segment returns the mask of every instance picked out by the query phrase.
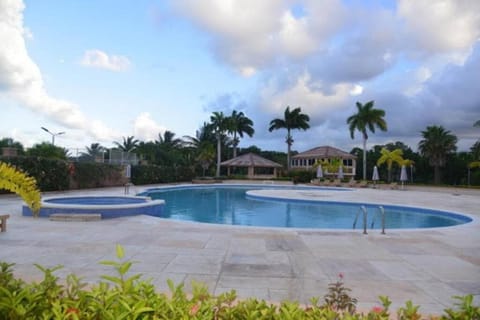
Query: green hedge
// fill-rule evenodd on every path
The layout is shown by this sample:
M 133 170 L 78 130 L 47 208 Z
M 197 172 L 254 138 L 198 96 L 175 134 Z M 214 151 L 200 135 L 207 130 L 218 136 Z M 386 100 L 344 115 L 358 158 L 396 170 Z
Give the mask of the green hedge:
M 132 177 L 131 179 L 133 184 L 138 185 L 148 184 L 165 183 L 178 182 L 191 181 L 195 177 L 195 173 L 194 168 L 190 167 L 182 166 L 173 167 L 169 166 L 145 165 L 139 165 L 137 166 L 133 166 L 131 173 Z
M 72 163 L 62 160 L 38 157 L 0 157 L 0 161 L 10 163 L 36 179 L 38 187 L 42 191 L 54 191 L 72 189 L 92 188 L 116 186 L 124 185 L 127 181 L 125 177 L 125 166 L 88 162 L 76 162 Z M 195 176 L 194 168 L 185 166 L 174 166 L 137 165 L 139 166 L 132 166 L 132 182 L 137 185 L 191 181 Z
M 113 165 L 100 163 L 86 162 L 77 162 L 70 165 L 71 184 L 70 186 L 72 189 L 93 188 L 115 186 L 120 186 L 125 184 L 126 180 L 124 172 L 124 167 L 120 165 Z
M 316 172 L 305 170 L 291 170 L 288 174 L 288 175 L 294 183 L 309 183 L 312 179 L 316 178 Z
M 100 283 L 87 286 L 74 275 L 69 275 L 65 284 L 60 284 L 54 273 L 61 267 L 46 268 L 36 265 L 44 274 L 44 279 L 39 282 L 27 283 L 13 275 L 12 264 L 0 263 L 0 319 L 112 319 L 258 319 L 273 320 L 277 319 L 372 320 L 385 320 L 394 317 L 403 320 L 414 320 L 423 319 L 418 306 L 409 301 L 394 314 L 388 309 L 392 302 L 386 297 L 379 297 L 380 301 L 379 305 L 364 313 L 357 313 L 356 308 L 357 299 L 350 297 L 350 290 L 345 287 L 341 278 L 336 282 L 329 285 L 327 294 L 322 298 L 312 298 L 309 305 L 303 306 L 296 302 L 285 301 L 277 305 L 253 298 L 237 301 L 235 291 L 229 292 L 214 296 L 209 293 L 206 287 L 192 282 L 192 294 L 187 296 L 182 285 L 176 286 L 169 280 L 170 294 L 158 293 L 150 281 L 142 280 L 140 275 L 129 275 L 132 262 L 123 260 L 124 252 L 122 246 L 117 246 L 117 261 L 104 261 L 100 264 L 112 267 L 116 270 L 115 275 L 105 275 Z M 480 319 L 480 307 L 473 304 L 473 294 L 457 298 L 456 309 L 446 309 L 441 317 L 435 317 L 432 319 Z
M 48 191 L 65 190 L 69 188 L 69 182 L 68 163 L 63 160 L 52 159 L 39 157 L 25 157 L 21 156 L 19 157 L 0 157 L 0 161 L 6 162 L 12 164 L 26 173 L 30 176 L 36 179 L 38 188 L 42 191 Z

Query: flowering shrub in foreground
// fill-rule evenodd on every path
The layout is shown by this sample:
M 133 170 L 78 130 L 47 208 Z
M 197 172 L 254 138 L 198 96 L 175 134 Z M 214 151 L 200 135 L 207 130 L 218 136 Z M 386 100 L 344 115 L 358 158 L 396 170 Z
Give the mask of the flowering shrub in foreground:
M 355 313 L 356 299 L 349 297 L 350 290 L 343 285 L 343 274 L 337 282 L 330 285 L 323 304 L 319 304 L 319 298 L 312 298 L 309 305 L 303 306 L 295 302 L 282 302 L 279 306 L 258 299 L 237 300 L 235 290 L 213 297 L 204 286 L 193 282 L 191 296 L 185 293 L 182 285 L 175 286 L 171 281 L 167 281 L 171 291 L 168 295 L 156 292 L 155 288 L 149 281 L 141 280 L 140 275 L 126 276 L 132 265 L 131 261 L 122 262 L 124 252 L 122 246 L 117 246 L 117 256 L 120 261 L 104 261 L 100 263 L 113 267 L 117 271 L 115 276 L 102 276 L 103 280 L 89 288 L 74 275 L 69 275 L 63 285 L 58 283 L 58 278 L 53 274 L 60 266 L 51 269 L 36 265 L 44 274 L 44 279 L 38 283 L 28 283 L 14 277 L 12 271 L 12 264 L 0 263 L 0 319 L 116 319 L 285 319 L 378 320 L 391 318 L 389 308 L 391 301 L 386 297 L 380 297 L 381 305 L 373 308 L 367 313 Z M 473 295 L 458 298 L 457 310 L 447 309 L 444 315 L 429 319 L 480 319 L 480 307 L 473 304 Z M 396 315 L 396 319 L 424 319 L 418 312 L 419 307 L 408 301 L 404 307 L 399 309 Z

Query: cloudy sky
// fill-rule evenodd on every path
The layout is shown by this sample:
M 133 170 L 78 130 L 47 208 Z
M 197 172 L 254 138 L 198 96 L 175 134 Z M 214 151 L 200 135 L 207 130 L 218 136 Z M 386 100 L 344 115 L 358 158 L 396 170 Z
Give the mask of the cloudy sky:
M 56 144 L 68 148 L 82 148 L 96 141 L 107 147 L 129 135 L 144 141 L 153 140 L 164 130 L 174 131 L 177 136 L 192 135 L 215 110 L 230 114 L 233 109 L 242 111 L 253 120 L 256 133 L 253 138 L 242 140 L 241 146 L 255 145 L 266 150 L 285 150 L 285 131 L 267 132 L 269 120 L 281 117 L 286 106 L 299 107 L 311 117 L 311 129 L 306 132 L 294 132 L 294 149 L 301 151 L 320 145 L 332 145 L 348 151 L 353 147 L 362 145 L 359 133 L 351 140 L 345 119 L 356 111 L 355 102 L 375 101 L 375 107 L 385 109 L 389 132 L 370 135 L 369 146 L 400 140 L 416 150 L 422 132 L 428 125 L 441 125 L 459 138 L 459 150 L 468 150 L 480 136 L 480 129 L 472 126 L 480 117 L 480 1 L 464 0 L 214 0 L 103 0 L 99 1 L 31 0 L 1 0 L 0 8 L 0 137 L 11 137 L 28 147 L 52 138 L 39 127 L 66 134 L 56 137 Z

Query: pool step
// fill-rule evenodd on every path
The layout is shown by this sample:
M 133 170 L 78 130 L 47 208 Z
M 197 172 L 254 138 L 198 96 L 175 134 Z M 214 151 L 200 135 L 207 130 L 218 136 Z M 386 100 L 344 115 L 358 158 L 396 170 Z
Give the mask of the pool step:
M 99 213 L 56 213 L 50 215 L 49 218 L 52 221 L 97 221 L 102 219 L 102 215 Z

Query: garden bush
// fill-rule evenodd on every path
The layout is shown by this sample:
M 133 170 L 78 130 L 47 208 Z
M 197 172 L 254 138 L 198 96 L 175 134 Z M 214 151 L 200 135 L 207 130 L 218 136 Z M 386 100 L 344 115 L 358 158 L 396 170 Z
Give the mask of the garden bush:
M 69 186 L 69 181 L 68 162 L 62 160 L 38 157 L 26 157 L 21 156 L 17 157 L 0 157 L 0 161 L 6 162 L 18 168 L 36 180 L 38 188 L 42 191 L 49 191 L 66 190 Z
M 305 170 L 293 170 L 289 172 L 288 171 L 288 175 L 294 183 L 309 183 L 312 179 L 316 178 L 316 172 Z
M 71 177 L 71 181 L 70 188 L 74 189 L 91 188 L 118 186 L 124 185 L 127 181 L 124 174 L 124 166 L 89 162 L 76 162 L 69 165 L 69 173 Z
M 132 166 L 132 182 L 136 185 L 163 183 L 180 182 L 191 181 L 195 176 L 194 168 L 186 166 L 167 166 L 145 165 Z
M 279 304 L 273 304 L 254 298 L 238 301 L 234 290 L 217 296 L 211 295 L 205 287 L 197 283 L 192 283 L 192 294 L 186 295 L 182 284 L 176 286 L 169 280 L 168 284 L 171 292 L 167 294 L 157 292 L 150 281 L 142 280 L 140 275 L 127 275 L 133 262 L 123 260 L 124 252 L 122 246 L 117 246 L 118 261 L 102 261 L 101 264 L 115 268 L 115 276 L 105 275 L 99 283 L 88 287 L 75 275 L 68 275 L 63 285 L 54 274 L 60 267 L 48 268 L 36 265 L 44 274 L 43 281 L 28 283 L 14 277 L 12 270 L 13 264 L 0 263 L 0 319 L 150 319 L 303 319 L 374 320 L 389 319 L 391 315 L 389 308 L 391 301 L 386 297 L 380 297 L 380 305 L 363 314 L 355 311 L 356 299 L 349 296 L 349 289 L 344 287 L 342 276 L 336 283 L 332 283 L 322 302 L 317 298 L 312 298 L 308 305 L 285 301 Z M 480 307 L 473 305 L 473 295 L 457 297 L 458 303 L 455 309 L 446 309 L 444 315 L 430 319 L 480 319 Z M 423 319 L 419 312 L 419 307 L 409 301 L 396 312 L 396 318 L 402 320 Z

